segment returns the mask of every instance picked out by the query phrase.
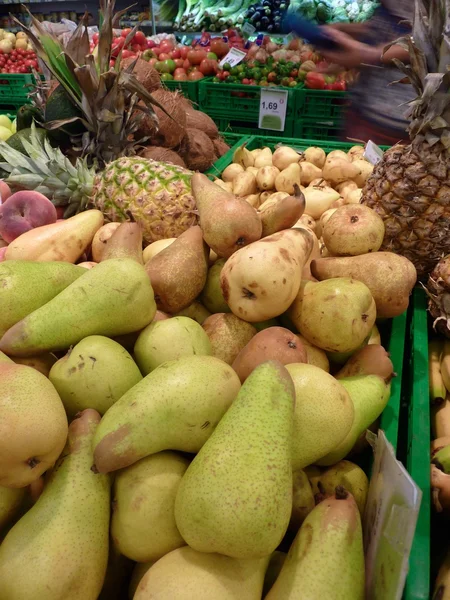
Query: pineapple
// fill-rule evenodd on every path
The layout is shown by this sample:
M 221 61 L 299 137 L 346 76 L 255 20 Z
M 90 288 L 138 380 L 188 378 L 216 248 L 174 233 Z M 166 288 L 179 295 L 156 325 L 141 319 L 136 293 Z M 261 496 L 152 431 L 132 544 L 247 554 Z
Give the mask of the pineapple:
M 28 156 L 17 151 L 4 142 L 0 142 L 0 153 L 7 162 L 0 163 L 0 167 L 10 174 L 7 180 L 10 184 L 38 191 L 51 199 L 56 206 L 67 206 L 66 212 L 67 216 L 90 207 L 99 208 L 110 221 L 123 221 L 131 218 L 142 224 L 145 243 L 177 236 L 198 222 L 195 201 L 191 192 L 190 183 L 192 172 L 179 166 L 137 157 L 121 157 L 109 163 L 103 171 L 96 172 L 93 167 L 89 167 L 85 159 L 78 158 L 74 164 L 58 149 L 52 148 L 46 139 L 42 143 L 33 124 L 30 143 L 24 139 L 23 143 Z
M 376 166 L 371 177 L 364 188 L 361 201 L 374 210 L 383 218 L 385 225 L 385 236 L 381 249 L 398 253 L 412 261 L 416 267 L 419 278 L 424 279 L 442 257 L 450 252 L 450 74 L 450 0 L 433 0 L 427 9 L 423 0 L 416 0 L 414 17 L 413 36 L 396 41 L 408 50 L 410 55 L 410 66 L 395 60 L 396 66 L 405 73 L 419 96 L 410 104 L 408 114 L 411 143 L 407 145 L 397 145 L 385 153 L 383 160 Z
M 427 283 L 426 291 L 429 298 L 428 308 L 431 315 L 434 319 L 433 326 L 437 331 L 450 338 L 450 253 L 438 263 L 432 272 Z

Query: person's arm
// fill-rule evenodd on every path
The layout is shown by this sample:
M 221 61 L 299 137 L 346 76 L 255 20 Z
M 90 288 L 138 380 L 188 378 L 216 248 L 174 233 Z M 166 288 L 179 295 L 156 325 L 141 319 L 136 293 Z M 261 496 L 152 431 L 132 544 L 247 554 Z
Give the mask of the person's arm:
M 368 29 L 368 23 L 334 23 L 327 26 L 339 31 L 340 31 L 355 39 L 359 39 L 364 37 L 367 33 Z

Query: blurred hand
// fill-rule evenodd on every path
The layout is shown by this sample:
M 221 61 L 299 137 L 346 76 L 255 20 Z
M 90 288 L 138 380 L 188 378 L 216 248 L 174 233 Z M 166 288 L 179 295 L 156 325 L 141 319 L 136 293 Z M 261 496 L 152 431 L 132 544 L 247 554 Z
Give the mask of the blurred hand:
M 322 50 L 321 52 L 326 59 L 333 64 L 337 64 L 349 69 L 360 66 L 362 64 L 375 64 L 379 61 L 378 50 L 366 44 L 360 42 L 348 35 L 332 27 L 327 26 L 326 31 L 339 45 L 339 49 L 334 51 Z

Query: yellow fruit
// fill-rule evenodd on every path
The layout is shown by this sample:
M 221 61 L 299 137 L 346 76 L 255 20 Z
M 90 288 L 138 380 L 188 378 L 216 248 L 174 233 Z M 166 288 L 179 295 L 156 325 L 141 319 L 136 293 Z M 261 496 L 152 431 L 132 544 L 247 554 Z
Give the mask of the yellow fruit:
M 10 128 L 5 127 L 0 125 L 0 139 L 4 141 L 7 141 L 13 134 Z
M 12 124 L 10 120 L 7 115 L 0 115 L 0 126 L 4 127 L 10 130 L 11 130 L 11 126 Z

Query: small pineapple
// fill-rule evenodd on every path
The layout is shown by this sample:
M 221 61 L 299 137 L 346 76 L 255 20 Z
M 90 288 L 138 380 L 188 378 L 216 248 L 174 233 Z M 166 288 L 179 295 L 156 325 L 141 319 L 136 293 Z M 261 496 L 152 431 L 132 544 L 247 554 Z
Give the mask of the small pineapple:
M 450 338 L 450 253 L 438 263 L 432 272 L 427 283 L 426 290 L 429 300 L 428 308 L 430 313 L 434 320 L 433 326 L 435 330 Z
M 362 202 L 374 210 L 383 218 L 385 225 L 385 236 L 381 249 L 401 254 L 413 262 L 420 278 L 426 277 L 441 258 L 450 252 L 450 82 L 450 0 L 433 0 L 426 9 L 422 0 L 416 0 L 413 36 L 397 41 L 409 50 L 411 61 L 409 66 L 395 60 L 395 65 L 405 73 L 416 90 L 419 97 L 411 103 L 408 115 L 410 119 L 409 133 L 412 141 L 408 146 L 397 145 L 385 153 L 384 158 L 375 168 L 363 191 Z

